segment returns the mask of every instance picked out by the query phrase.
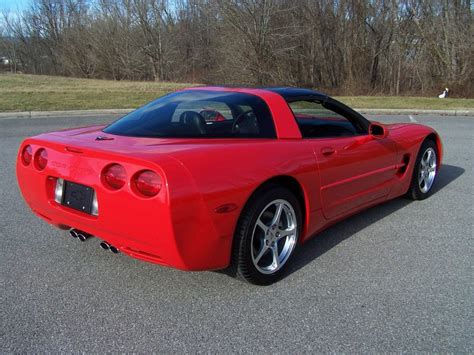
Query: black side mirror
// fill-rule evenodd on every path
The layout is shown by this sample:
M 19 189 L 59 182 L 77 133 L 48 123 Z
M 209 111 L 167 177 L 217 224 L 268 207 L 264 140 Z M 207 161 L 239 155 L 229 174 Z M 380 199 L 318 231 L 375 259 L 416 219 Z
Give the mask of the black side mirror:
M 369 134 L 374 137 L 380 139 L 386 138 L 388 134 L 388 132 L 387 130 L 382 124 L 378 123 L 371 123 L 369 126 Z

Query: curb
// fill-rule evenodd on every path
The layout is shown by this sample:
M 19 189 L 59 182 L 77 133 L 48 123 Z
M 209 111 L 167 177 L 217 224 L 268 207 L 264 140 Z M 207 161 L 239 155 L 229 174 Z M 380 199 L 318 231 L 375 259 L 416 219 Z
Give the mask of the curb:
M 410 115 L 428 114 L 432 115 L 453 116 L 474 116 L 474 109 L 466 109 L 444 110 L 436 110 L 414 109 L 368 109 L 356 108 L 355 110 L 361 113 L 366 114 L 377 114 L 400 115 L 407 115 L 412 114 Z
M 131 108 L 129 109 L 105 109 L 83 110 L 59 111 L 37 111 L 15 112 L 0 112 L 0 119 L 23 119 L 47 117 L 56 117 L 75 116 L 77 117 L 84 116 L 82 117 L 98 115 L 116 115 L 129 113 L 135 109 Z M 375 115 L 379 114 L 396 115 L 416 115 L 425 114 L 447 116 L 474 116 L 474 109 L 439 110 L 407 109 L 368 109 L 356 108 L 355 110 L 363 114 L 368 114 Z
M 130 108 L 128 109 L 105 109 L 83 110 L 59 111 L 37 111 L 15 112 L 0 112 L 0 119 L 27 119 L 32 118 L 51 117 L 80 116 L 87 117 L 85 116 L 104 115 L 125 114 L 130 112 L 134 110 L 134 108 Z

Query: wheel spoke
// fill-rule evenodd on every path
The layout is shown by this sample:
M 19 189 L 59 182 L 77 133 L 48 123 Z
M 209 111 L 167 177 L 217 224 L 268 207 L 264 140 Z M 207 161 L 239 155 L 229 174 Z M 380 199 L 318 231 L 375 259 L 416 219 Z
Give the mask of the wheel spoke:
M 271 225 L 278 225 L 280 220 L 283 209 L 283 205 L 284 204 L 280 203 L 276 206 L 276 211 L 271 223 Z
M 257 221 L 257 226 L 259 226 L 263 231 L 264 232 L 266 233 L 269 227 L 264 224 L 259 218 Z
M 264 244 L 263 244 L 261 249 L 257 256 L 254 260 L 255 260 L 255 263 L 258 263 L 263 256 L 264 255 L 265 255 L 269 248 Z
M 419 178 L 419 184 L 421 188 L 422 184 L 426 184 L 425 179 L 425 177 L 422 173 L 421 176 Z
M 270 248 L 272 249 L 273 259 L 273 263 L 277 269 L 279 267 L 280 263 L 278 249 L 278 244 L 276 243 Z
M 426 161 L 426 165 L 429 165 L 431 161 L 432 157 L 432 150 L 428 150 L 427 153 Z

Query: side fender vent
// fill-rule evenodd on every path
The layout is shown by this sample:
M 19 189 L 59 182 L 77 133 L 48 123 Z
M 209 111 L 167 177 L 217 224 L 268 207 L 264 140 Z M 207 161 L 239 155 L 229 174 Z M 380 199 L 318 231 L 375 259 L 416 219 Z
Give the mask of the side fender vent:
M 401 177 L 405 174 L 409 166 L 410 162 L 410 154 L 405 154 L 402 159 L 402 161 L 398 170 L 397 173 L 398 176 Z

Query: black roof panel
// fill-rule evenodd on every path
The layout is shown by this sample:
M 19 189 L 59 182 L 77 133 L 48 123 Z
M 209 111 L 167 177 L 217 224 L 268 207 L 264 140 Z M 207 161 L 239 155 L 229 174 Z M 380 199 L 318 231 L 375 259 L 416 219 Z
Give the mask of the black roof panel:
M 296 97 L 302 97 L 311 95 L 314 96 L 319 96 L 319 98 L 323 100 L 327 98 L 329 96 L 325 94 L 314 90 L 302 88 L 288 87 L 264 87 L 262 89 L 274 92 L 280 95 L 286 99 L 290 99 Z

